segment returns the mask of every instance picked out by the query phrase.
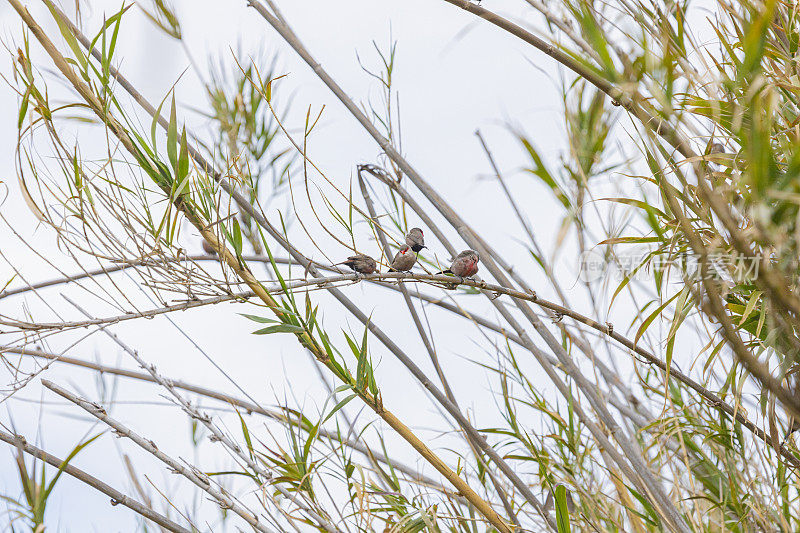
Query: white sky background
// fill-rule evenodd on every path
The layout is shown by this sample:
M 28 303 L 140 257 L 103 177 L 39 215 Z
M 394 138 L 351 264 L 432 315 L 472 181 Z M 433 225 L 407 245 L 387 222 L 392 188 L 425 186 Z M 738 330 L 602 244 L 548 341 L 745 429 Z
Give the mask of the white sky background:
M 289 23 L 320 62 L 358 102 L 379 97 L 379 87 L 359 69 L 356 53 L 370 66 L 378 66 L 371 40 L 385 48 L 391 34 L 399 43 L 394 87 L 400 92 L 404 153 L 432 185 L 504 254 L 545 297 L 552 294 L 518 240 L 523 234 L 495 183 L 485 178 L 490 169 L 473 131 L 482 130 L 545 250 L 551 250 L 561 217 L 549 191 L 519 169 L 528 162 L 506 125 L 522 127 L 554 168 L 565 145 L 558 70 L 547 56 L 484 22 L 442 2 L 411 0 L 401 2 L 297 0 L 279 3 Z M 326 106 L 324 118 L 313 137 L 310 156 L 338 184 L 346 190 L 358 163 L 373 162 L 381 150 L 270 26 L 242 1 L 175 0 L 174 5 L 182 23 L 185 45 L 202 69 L 210 56 L 230 62 L 232 49 L 255 55 L 279 54 L 279 72 L 287 74 L 278 91 L 294 95 L 289 124 L 301 128 L 306 106 Z M 289 404 L 304 405 L 313 415 L 326 398 L 307 356 L 291 336 L 253 336 L 254 324 L 236 314 L 255 310 L 251 305 L 224 305 L 176 314 L 172 318 L 248 392 L 268 405 L 289 396 Z M 159 102 L 189 63 L 181 44 L 159 32 L 134 7 L 125 18 L 116 53 L 117 65 L 151 102 Z M 0 407 L 0 422 L 14 421 L 17 431 L 62 458 L 89 431 L 98 431 L 77 407 L 58 403 L 54 394 L 41 387 L 37 378 Z M 477 427 L 491 426 L 490 382 L 470 360 L 489 362 L 487 344 L 473 327 L 444 313 L 429 312 L 436 327 L 435 342 L 461 404 L 473 410 Z M 164 317 L 146 321 L 131 321 L 112 328 L 165 375 L 240 395 Z M 166 405 L 156 386 L 119 379 L 114 416 L 153 439 L 168 453 L 194 461 L 188 421 L 178 408 Z M 57 250 L 51 231 L 40 227 L 20 198 L 13 162 L 18 100 L 5 83 L 0 90 L 0 177 L 9 193 L 1 212 L 33 247 L 49 258 L 64 258 L 61 267 L 70 272 L 68 257 Z M 132 531 L 133 512 L 109 505 L 106 497 L 64 476 L 49 505 L 50 531 Z M 443 427 L 437 413 L 410 377 L 374 339 L 371 345 L 385 404 L 426 439 L 437 436 L 426 428 Z M 421 366 L 434 373 L 399 295 L 361 284 L 344 289 L 385 330 L 398 338 Z M 124 449 L 135 460 L 144 458 L 130 443 L 105 435 L 74 461 L 76 465 L 129 494 L 130 487 L 117 450 Z M 17 267 L 24 268 L 30 282 L 57 277 L 57 272 L 36 258 L 3 226 L 0 230 L 0 252 Z M 176 86 L 180 117 L 199 135 L 207 135 L 204 119 L 192 110 L 207 105 L 196 74 L 189 69 Z M 68 355 L 134 368 L 134 363 L 98 333 L 69 350 Z M 41 376 L 98 400 L 94 373 L 55 365 Z M 77 318 L 59 295 L 67 293 L 100 313 L 114 314 L 80 289 L 60 287 L 40 293 L 66 317 Z M 35 295 L 0 300 L 2 315 L 22 316 L 23 303 L 37 320 L 58 320 Z M 0 446 L 0 494 L 20 495 L 10 448 Z M 569 255 L 558 270 L 578 310 L 590 310 Z M 20 44 L 21 22 L 8 4 L 0 3 L 3 42 L 13 50 Z M 492 0 L 489 7 L 515 20 L 540 24 L 522 2 Z M 350 328 L 360 335 L 362 325 L 329 305 L 323 318 L 331 335 Z M 93 35 L 103 14 L 118 10 L 119 2 L 94 1 L 84 30 Z M 205 470 L 223 469 L 228 463 L 216 447 L 205 444 L 198 461 Z M 146 460 L 142 471 L 167 492 L 176 478 Z M 59 45 L 63 44 L 41 4 L 29 1 L 31 11 Z M 57 337 L 48 349 L 63 349 L 85 332 Z M 182 242 L 192 252 L 200 252 L 198 237 L 186 230 Z M 377 257 L 377 243 L 364 240 L 358 247 Z M 11 56 L 0 57 L 0 73 L 9 77 Z M 0 261 L 0 284 L 13 274 L 7 263 Z M 444 263 L 449 259 L 441 245 L 428 243 Z M 484 303 L 461 297 L 475 309 L 489 309 Z M 315 291 L 322 310 L 332 299 Z M 103 139 L 81 133 L 81 145 Z M 632 317 L 623 310 L 617 324 L 627 325 Z M 612 135 L 612 144 L 627 136 L 618 128 Z M 40 70 L 53 68 L 48 58 L 39 60 Z M 58 95 L 60 83 L 49 77 L 51 90 Z M 457 247 L 464 245 L 451 230 L 447 232 Z M 345 256 L 346 250 L 331 249 L 332 257 Z M 142 302 L 141 295 L 131 284 L 131 296 Z M 355 401 L 348 406 L 351 416 L 359 411 Z M 443 440 L 431 440 L 433 447 L 445 446 Z M 3 386 L 13 382 L 5 372 Z M 360 422 L 374 419 L 365 412 Z

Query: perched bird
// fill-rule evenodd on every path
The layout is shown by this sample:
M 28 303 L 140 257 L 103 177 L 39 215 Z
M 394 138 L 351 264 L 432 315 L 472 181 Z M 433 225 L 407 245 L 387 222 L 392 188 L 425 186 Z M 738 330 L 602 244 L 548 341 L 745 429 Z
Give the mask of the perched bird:
M 406 244 L 416 253 L 419 253 L 422 249 L 426 247 L 424 243 L 424 236 L 423 231 L 419 228 L 414 227 L 410 230 L 406 236 L 405 239 Z
M 403 245 L 398 251 L 391 262 L 389 270 L 390 272 L 399 271 L 410 271 L 415 263 L 416 263 L 417 257 L 409 245 Z
M 356 272 L 362 274 L 370 274 L 375 272 L 377 267 L 376 262 L 373 258 L 364 254 L 357 254 L 347 258 L 347 260 L 335 265 L 343 265 L 347 266 Z
M 203 239 L 202 242 L 202 247 L 205 253 L 209 255 L 216 255 L 216 251 L 209 242 L 205 239 Z
M 444 271 L 437 273 L 440 274 L 452 274 L 464 278 L 474 276 L 478 271 L 479 254 L 473 250 L 465 250 L 458 254 L 458 255 L 454 260 L 450 268 Z

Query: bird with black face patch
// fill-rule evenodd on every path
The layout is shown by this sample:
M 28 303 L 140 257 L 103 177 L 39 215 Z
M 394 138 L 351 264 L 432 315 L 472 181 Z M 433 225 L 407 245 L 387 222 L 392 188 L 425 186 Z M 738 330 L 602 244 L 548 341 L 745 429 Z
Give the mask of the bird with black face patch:
M 410 271 L 416 262 L 417 257 L 409 245 L 403 245 L 395 255 L 390 265 L 389 271 L 394 272 L 398 271 L 405 272 Z
M 424 243 L 424 236 L 423 231 L 419 228 L 415 227 L 410 230 L 406 236 L 405 239 L 406 244 L 416 253 L 419 253 L 422 249 L 426 247 Z

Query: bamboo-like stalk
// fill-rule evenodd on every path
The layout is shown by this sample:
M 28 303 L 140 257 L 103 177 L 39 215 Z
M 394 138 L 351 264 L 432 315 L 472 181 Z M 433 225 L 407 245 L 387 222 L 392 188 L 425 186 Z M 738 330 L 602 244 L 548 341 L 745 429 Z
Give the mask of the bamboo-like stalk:
M 123 505 L 143 517 L 166 529 L 175 533 L 191 533 L 189 529 L 183 527 L 138 501 L 127 496 L 109 485 L 80 469 L 70 464 L 65 464 L 63 460 L 39 448 L 28 443 L 25 438 L 20 435 L 11 434 L 0 430 L 0 440 L 9 444 L 21 450 L 35 458 L 43 461 L 54 467 L 59 468 L 74 478 L 108 496 L 111 500 L 111 505 Z
M 503 532 L 511 531 L 507 525 L 487 502 L 480 497 L 466 482 L 451 469 L 401 421 L 383 406 L 379 398 L 374 397 L 366 391 L 358 391 L 358 396 L 395 431 L 452 484 L 494 527 Z M 54 62 L 56 66 L 100 119 L 104 122 L 130 153 L 135 155 L 139 152 L 124 129 L 115 118 L 109 115 L 86 84 L 79 78 L 30 14 L 18 0 L 8 0 Z M 278 304 L 256 279 L 250 271 L 221 243 L 205 221 L 200 220 L 196 214 L 178 198 L 175 203 L 177 209 L 181 210 L 188 220 L 227 264 L 279 318 L 285 319 Z M 300 343 L 314 354 L 318 361 L 333 370 L 325 352 L 308 333 L 296 334 Z

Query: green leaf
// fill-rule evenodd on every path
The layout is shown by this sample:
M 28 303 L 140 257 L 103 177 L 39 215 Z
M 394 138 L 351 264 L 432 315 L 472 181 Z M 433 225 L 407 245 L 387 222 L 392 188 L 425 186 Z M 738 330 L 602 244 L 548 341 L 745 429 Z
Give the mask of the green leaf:
M 358 395 L 353 393 L 337 403 L 333 408 L 320 423 L 320 425 L 324 423 L 337 413 L 341 409 L 354 398 Z
M 302 333 L 306 331 L 303 327 L 290 324 L 279 324 L 274 326 L 270 326 L 253 332 L 253 334 L 260 335 L 270 334 L 277 333 Z
M 595 19 L 591 10 L 586 8 L 585 4 L 581 4 L 582 8 L 580 13 L 576 13 L 576 17 L 582 28 L 582 32 L 593 49 L 597 52 L 606 75 L 612 83 L 619 77 L 608 49 L 608 43 L 602 29 Z
M 367 348 L 368 327 L 365 327 L 361 345 L 358 353 L 357 378 L 356 388 L 361 391 L 365 390 L 368 380 L 367 370 L 369 365 L 368 363 Z
M 19 111 L 18 120 L 18 129 L 21 129 L 25 118 L 29 102 L 29 98 L 31 93 L 30 86 L 26 91 L 21 102 Z
M 261 323 L 277 323 L 278 321 L 274 319 L 254 315 L 239 313 L 242 316 L 256 322 Z
M 241 228 L 237 218 L 233 218 L 233 222 L 232 243 L 237 256 L 237 257 L 241 257 L 243 248 L 243 241 Z
M 650 212 L 657 213 L 662 219 L 666 219 L 669 217 L 664 212 L 644 201 L 632 198 L 616 197 L 599 198 L 599 201 L 608 201 L 632 206 Z
M 167 144 L 167 150 L 169 159 L 173 169 L 177 175 L 178 160 L 177 135 L 177 117 L 174 93 L 173 94 L 171 104 L 170 119 L 168 127 Z
M 659 316 L 664 309 L 674 300 L 682 293 L 678 292 L 661 305 L 652 313 L 647 317 L 640 327 L 635 336 L 634 343 L 636 343 L 645 332 L 655 318 Z
M 243 435 L 244 436 L 251 459 L 254 457 L 252 441 L 250 435 L 249 430 L 241 414 L 236 410 L 237 414 L 240 420 L 241 425 L 242 429 Z
M 565 208 L 570 208 L 571 204 L 570 199 L 552 175 L 547 169 L 542 159 L 535 148 L 528 139 L 518 135 L 519 139 L 527 151 L 533 163 L 533 167 L 525 170 L 537 176 L 552 190 L 556 197 Z
M 98 438 L 102 434 L 97 434 L 76 446 L 64 460 L 53 478 L 42 495 L 43 500 L 46 501 L 50 493 L 53 489 L 57 481 L 64 470 L 69 463 L 75 456 L 92 442 Z
M 158 123 L 158 117 L 160 116 L 163 105 L 166 100 L 166 96 L 160 103 L 153 116 L 151 123 L 151 139 L 153 150 L 157 149 L 156 131 Z M 143 138 L 140 143 L 145 144 Z M 135 136 L 137 134 L 134 132 Z
M 629 244 L 636 244 L 653 243 L 660 242 L 660 237 L 642 237 L 624 236 L 622 237 L 610 238 L 600 242 L 599 245 L 612 244 L 628 243 Z
M 558 533 L 570 533 L 571 529 L 569 517 L 569 511 L 567 503 L 567 488 L 563 485 L 559 484 L 556 488 L 555 493 L 555 503 L 557 523 L 557 529 Z
M 182 132 L 180 143 L 180 153 L 178 161 L 178 173 L 177 171 L 178 180 L 181 181 L 188 176 L 189 170 L 189 159 L 187 141 L 185 125 Z M 189 191 L 180 190 L 181 195 L 182 194 Z
M 740 326 L 743 325 L 750 315 L 758 302 L 762 293 L 761 291 L 754 291 L 751 296 L 742 313 L 741 319 L 738 325 Z
M 769 27 L 773 20 L 774 13 L 776 6 L 776 0 L 767 0 L 760 8 L 758 12 L 759 16 L 756 20 L 752 21 L 746 35 L 742 41 L 742 48 L 744 52 L 744 58 L 742 62 L 741 73 L 741 77 L 750 77 L 760 68 L 766 44 L 769 40 L 767 36 Z
M 86 72 L 87 62 L 87 58 L 83 52 L 81 47 L 72 31 L 59 14 L 55 11 L 54 6 L 49 3 L 46 3 L 47 6 L 58 25 L 60 32 L 71 49 L 75 57 L 78 61 L 82 73 Z

